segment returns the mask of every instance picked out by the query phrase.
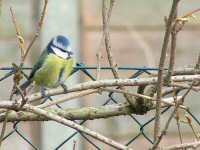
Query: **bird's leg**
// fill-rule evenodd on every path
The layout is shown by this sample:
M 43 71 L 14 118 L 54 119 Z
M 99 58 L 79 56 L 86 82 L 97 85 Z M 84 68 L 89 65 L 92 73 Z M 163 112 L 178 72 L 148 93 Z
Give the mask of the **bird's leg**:
M 68 88 L 67 85 L 66 85 L 63 83 L 60 84 L 66 94 L 68 92 Z
M 47 97 L 46 92 L 45 94 L 46 88 L 42 86 L 41 88 L 41 92 L 42 98 L 43 98 Z

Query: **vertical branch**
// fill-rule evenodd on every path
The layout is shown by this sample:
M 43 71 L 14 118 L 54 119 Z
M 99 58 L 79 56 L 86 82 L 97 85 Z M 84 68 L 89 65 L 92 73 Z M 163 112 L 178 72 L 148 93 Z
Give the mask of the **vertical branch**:
M 15 28 L 16 34 L 18 40 L 18 44 L 21 50 L 21 60 L 20 65 L 19 67 L 13 63 L 15 70 L 17 70 L 15 74 L 13 79 L 14 83 L 10 96 L 10 100 L 12 100 L 13 95 L 17 89 L 18 90 L 20 91 L 21 90 L 17 88 L 17 84 L 18 86 L 20 79 L 21 81 L 21 69 L 23 66 L 25 60 L 33 44 L 39 35 L 40 31 L 42 27 L 44 18 L 46 13 L 48 0 L 45 0 L 45 2 L 42 13 L 35 36 L 33 38 L 26 50 L 25 49 L 25 44 L 23 36 L 21 34 L 19 27 L 18 27 L 14 11 L 13 10 L 11 6 L 10 9 L 12 21 L 13 23 Z M 5 119 L 3 123 L 3 124 L 0 136 L 0 146 L 1 148 L 2 140 L 3 138 L 5 133 L 7 121 L 7 117 L 8 117 L 9 110 L 6 111 Z M 25 101 L 23 93 L 20 92 L 23 100 L 22 101 L 22 106 L 26 103 L 26 99 Z
M 163 137 L 166 133 L 171 121 L 172 120 L 174 116 L 177 112 L 181 104 L 182 105 L 184 102 L 185 97 L 189 94 L 189 93 L 195 84 L 195 80 L 193 80 L 190 86 L 184 94 L 181 99 L 181 100 L 175 103 L 175 107 L 173 111 L 167 121 L 164 128 L 161 133 L 157 138 L 157 139 L 154 143 L 153 148 L 152 146 L 152 150 L 155 150 L 158 146 Z M 193 132 L 197 138 L 198 140 L 199 138 L 196 133 L 194 129 L 193 131 L 194 128 L 192 128 L 194 126 L 191 126 L 191 120 L 190 121 L 187 117 L 188 121 L 188 122 L 192 129 Z M 196 64 L 198 64 L 200 60 L 200 58 L 199 56 Z M 179 132 L 180 138 L 182 141 L 182 136 L 180 134 Z M 180 130 L 179 131 L 180 133 Z
M 45 16 L 46 16 L 47 8 L 48 0 L 44 0 L 44 4 L 41 16 L 39 21 L 38 24 L 35 35 L 33 37 L 25 52 L 22 63 L 21 62 L 21 66 L 23 66 L 24 61 L 26 58 L 31 48 L 38 37 L 40 33 L 44 20 Z
M 120 78 L 119 77 L 117 70 L 117 65 L 114 61 L 111 51 L 110 36 L 109 30 L 108 28 L 108 24 L 110 19 L 109 19 L 111 15 L 113 4 L 114 6 L 114 0 L 111 0 L 110 3 L 110 7 L 108 12 L 107 9 L 106 4 L 107 0 L 103 0 L 102 9 L 103 25 L 103 29 L 105 44 L 106 48 L 107 56 L 109 63 L 110 66 L 114 77 L 116 78 Z
M 16 35 L 18 42 L 19 47 L 21 51 L 21 61 L 23 60 L 25 49 L 25 44 L 23 36 L 22 37 L 20 29 L 17 23 L 17 18 L 16 20 L 15 14 L 11 6 L 10 9 L 12 21 L 13 22 L 16 33 Z M 13 79 L 14 83 L 12 87 L 12 88 L 9 100 L 12 100 L 14 92 L 21 79 L 21 76 L 19 71 L 16 67 L 13 67 L 17 70 L 18 70 L 14 75 Z M 8 109 L 5 114 L 5 119 L 2 126 L 0 137 L 0 147 L 1 149 L 2 142 L 5 132 L 7 123 L 7 119 L 9 111 Z M 14 63 L 13 65 L 15 65 Z
M 159 67 L 158 77 L 157 88 L 157 92 L 156 109 L 154 130 L 154 141 L 156 141 L 160 132 L 160 122 L 161 104 L 162 91 L 163 81 L 163 76 L 164 64 L 165 62 L 167 49 L 170 35 L 172 28 L 172 24 L 174 20 L 174 16 L 176 15 L 176 11 L 178 4 L 178 2 L 181 0 L 173 0 L 172 8 L 171 8 L 169 16 L 167 22 L 165 34 L 163 43 L 162 48 L 160 60 Z
M 102 55 L 100 50 L 99 50 L 96 55 L 97 59 L 97 65 L 96 76 L 96 80 L 99 80 L 100 79 L 101 65 L 101 61 Z
M 100 42 L 100 45 L 102 45 L 104 39 L 106 38 L 109 38 L 109 35 L 105 36 L 105 28 L 109 29 L 107 27 L 110 21 L 110 16 L 111 18 L 112 11 L 115 1 L 116 0 L 110 0 L 110 6 L 107 14 L 106 1 L 103 0 L 102 12 L 103 22 L 103 37 Z M 97 81 L 100 77 L 100 60 L 102 57 L 100 50 L 98 50 L 97 57 Z M 107 54 L 110 66 L 114 66 L 111 64 L 114 64 L 114 62 L 112 58 L 111 50 L 110 51 L 109 49 L 107 52 Z M 110 44 L 109 40 L 108 39 L 105 41 L 108 41 L 107 45 L 108 46 L 110 47 L 110 49 L 111 49 L 111 47 L 109 46 Z M 109 32 L 107 32 L 108 34 L 109 34 Z M 113 70 L 112 71 L 113 73 Z
M 196 69 L 200 69 L 200 53 L 199 53 L 197 62 L 195 68 Z
M 101 36 L 100 45 L 97 51 L 96 55 L 97 59 L 97 63 L 96 76 L 96 80 L 99 80 L 100 79 L 101 67 L 101 60 L 103 57 L 101 51 L 102 46 L 104 41 L 103 37 L 104 37 L 104 34 L 103 36 L 102 38 Z
M 178 108 L 175 115 L 175 116 L 177 128 L 178 129 L 178 133 L 180 142 L 181 145 L 183 142 L 183 136 L 181 131 L 180 118 L 180 114 Z M 178 96 L 177 90 L 176 92 L 173 86 L 173 90 L 175 103 L 177 106 L 177 94 Z
M 103 0 L 102 3 L 102 11 L 103 27 L 103 35 L 105 43 L 106 50 L 107 54 L 107 58 L 109 62 L 109 64 L 111 68 L 111 70 L 115 79 L 118 79 L 119 77 L 117 66 L 117 65 L 114 61 L 111 51 L 110 35 L 108 26 L 109 24 L 110 19 L 111 15 L 112 9 L 114 5 L 115 0 L 110 0 L 110 6 L 108 11 L 106 5 L 106 0 Z M 124 95 L 124 96 L 128 103 L 132 106 L 135 106 L 132 104 L 131 97 L 129 95 L 125 94 Z M 124 89 L 121 85 L 120 88 L 120 89 Z
M 73 150 L 76 150 L 76 141 L 74 139 L 73 144 Z
M 177 110 L 176 115 L 175 117 L 178 130 L 179 138 L 181 145 L 183 142 L 183 138 L 181 130 L 180 122 L 180 118 L 179 111 L 178 112 Z
M 14 25 L 16 33 L 16 35 L 18 42 L 19 47 L 21 50 L 21 60 L 22 62 L 25 52 L 25 46 L 24 39 L 21 33 L 19 26 L 17 25 L 17 21 L 15 15 L 15 14 L 12 7 L 10 7 L 10 9 L 12 21 Z
M 175 105 L 175 107 L 167 121 L 164 127 L 164 128 L 159 136 L 158 136 L 156 141 L 155 141 L 153 146 L 152 149 L 153 150 L 157 149 L 157 148 L 163 137 L 166 133 L 171 122 L 173 118 L 180 106 L 181 105 L 184 103 L 184 100 L 191 90 L 193 86 L 194 82 L 193 80 L 192 84 L 191 84 L 189 89 L 187 89 L 187 90 L 182 97 Z
M 4 121 L 3 122 L 3 123 L 0 136 L 0 150 L 1 148 L 2 142 L 5 134 L 7 122 L 7 118 L 9 117 L 7 117 L 9 113 L 8 109 L 5 114 L 5 116 L 6 116 Z
M 167 77 L 166 81 L 169 83 L 171 79 L 171 77 L 173 74 L 175 62 L 176 45 L 177 39 L 177 35 L 178 31 L 177 33 L 176 28 L 178 22 L 176 20 L 172 28 L 171 35 L 171 43 L 170 56 L 170 60 L 169 64 Z M 174 21 L 177 17 L 177 8 L 174 16 Z

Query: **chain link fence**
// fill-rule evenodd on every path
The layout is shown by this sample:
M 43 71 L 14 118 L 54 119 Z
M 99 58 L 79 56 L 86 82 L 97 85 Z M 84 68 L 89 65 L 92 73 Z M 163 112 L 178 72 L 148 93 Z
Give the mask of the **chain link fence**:
M 151 144 L 153 144 L 153 136 L 147 132 L 150 125 L 155 119 L 154 115 L 150 118 L 145 118 L 145 121 L 141 121 L 141 120 L 136 118 L 134 114 L 131 115 L 129 115 L 130 122 L 137 124 L 138 132 L 127 141 L 123 144 L 128 146 L 132 143 L 137 143 L 137 140 L 140 136 Z M 12 128 L 7 135 L 4 136 L 3 141 L 9 140 L 9 139 L 14 133 L 18 135 L 19 136 L 17 137 L 22 139 L 30 145 L 33 149 L 38 150 L 39 150 L 38 146 L 33 144 L 29 137 L 27 137 L 25 131 L 22 130 L 24 129 L 19 129 L 19 127 L 21 123 L 20 121 L 17 122 L 13 122 Z M 66 136 L 65 140 L 61 141 L 60 142 L 54 149 L 54 150 L 58 150 L 62 148 L 63 146 L 72 140 L 75 136 L 79 134 L 83 139 L 93 146 L 93 149 L 102 150 L 104 149 L 98 144 L 90 137 L 88 137 L 84 134 L 78 131 L 75 131 L 75 132 L 67 136 Z M 119 67 L 118 69 L 124 72 L 128 71 L 132 71 L 133 72 L 130 78 L 135 78 L 140 77 L 140 76 L 145 74 L 150 75 L 153 73 L 157 72 L 158 70 L 157 68 L 139 67 Z M 73 71 L 72 76 L 78 72 L 80 72 L 86 75 L 92 80 L 96 80 L 94 75 L 91 72 L 91 70 L 95 70 L 98 68 L 84 65 L 85 64 L 77 64 Z M 0 70 L 5 73 L 0 79 L 1 82 L 11 77 L 15 74 L 15 70 L 11 67 L 2 67 Z M 115 99 L 113 91 L 112 93 L 111 91 L 106 97 L 104 103 L 101 105 L 106 105 L 110 103 L 117 103 L 119 102 Z M 187 112 L 198 125 L 199 127 L 200 125 L 200 121 L 197 116 L 193 114 L 193 112 L 188 109 L 187 108 Z M 45 103 L 47 101 L 54 101 L 54 98 L 50 97 L 46 97 L 41 103 Z M 170 107 L 168 107 L 163 109 L 162 114 L 163 114 L 170 110 Z M 23 74 L 26 75 L 27 71 L 25 70 L 31 70 L 31 68 L 23 68 Z M 109 71 L 112 69 L 109 67 L 102 67 L 101 69 L 104 70 Z M 80 123 L 81 125 L 87 122 L 91 122 L 88 120 L 82 120 Z M 63 109 L 63 107 L 58 104 L 56 105 L 59 109 Z M 135 125 L 134 125 L 132 130 L 135 130 Z M 18 141 L 16 138 L 16 142 Z

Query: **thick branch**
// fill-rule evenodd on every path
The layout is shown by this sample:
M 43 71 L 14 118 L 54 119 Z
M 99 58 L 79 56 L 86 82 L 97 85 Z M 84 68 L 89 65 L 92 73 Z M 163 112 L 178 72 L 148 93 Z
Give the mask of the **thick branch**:
M 133 109 L 133 107 L 128 104 L 114 104 L 110 105 L 96 107 L 92 107 L 74 108 L 69 108 L 62 110 L 63 109 L 59 109 L 47 108 L 43 110 L 56 114 L 70 120 L 90 120 L 103 118 L 105 119 L 106 118 L 123 115 L 128 115 L 132 114 L 137 113 L 137 109 Z M 8 115 L 7 121 L 9 122 L 20 121 L 46 121 L 50 120 L 50 119 L 44 116 L 35 114 L 33 113 L 22 111 L 17 111 L 19 112 L 14 111 L 10 111 Z M 173 106 L 175 105 L 173 102 L 173 97 L 169 97 L 171 98 L 166 98 L 162 100 L 163 104 L 162 107 L 169 106 L 169 105 Z M 0 122 L 2 122 L 5 118 L 5 114 L 0 116 Z M 186 107 L 181 105 L 180 107 L 184 109 L 186 109 Z M 152 110 L 155 109 L 155 105 L 151 107 Z M 177 100 L 179 100 L 183 97 L 179 96 Z M 4 103 L 2 100 L 2 103 L 0 101 L 0 106 L 1 108 L 1 104 Z M 137 104 L 134 105 L 137 106 Z
M 43 116 L 59 123 L 74 129 L 79 131 L 92 137 L 100 141 L 113 147 L 117 149 L 126 150 L 131 150 L 131 148 L 127 148 L 129 147 L 123 145 L 108 138 L 98 133 L 80 125 L 63 117 L 51 112 L 38 108 L 35 106 L 33 106 L 26 104 L 21 108 L 20 105 L 22 104 L 8 101 L 5 101 L 0 103 L 0 108 L 15 109 L 17 110 L 18 109 L 26 111 L 31 112 L 35 114 Z
M 77 108 L 61 110 L 62 109 L 45 109 L 46 111 L 51 112 L 70 120 L 90 120 L 102 118 L 106 118 L 115 116 L 131 114 L 133 113 L 133 109 L 130 109 L 129 105 L 125 104 L 113 104 L 115 105 L 110 105 L 97 107 L 93 107 Z M 8 120 L 9 122 L 18 121 L 46 121 L 50 120 L 50 119 L 41 115 L 38 115 L 33 113 L 21 111 L 20 112 L 12 111 L 11 111 L 8 116 Z M 3 116 L 0 116 L 0 122 L 1 122 L 5 119 L 5 115 L 1 115 Z

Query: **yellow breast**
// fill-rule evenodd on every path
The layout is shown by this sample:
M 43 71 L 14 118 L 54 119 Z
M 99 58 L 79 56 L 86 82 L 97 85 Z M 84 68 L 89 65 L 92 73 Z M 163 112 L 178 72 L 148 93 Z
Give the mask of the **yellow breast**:
M 33 79 L 38 85 L 52 88 L 53 87 L 57 87 L 60 83 L 60 79 L 61 71 L 64 71 L 63 74 L 62 80 L 66 80 L 70 74 L 72 70 L 73 66 L 73 62 L 72 58 L 68 59 L 63 59 L 53 54 L 49 54 L 46 59 L 44 63 L 41 68 L 37 71 L 36 72 L 33 78 Z

